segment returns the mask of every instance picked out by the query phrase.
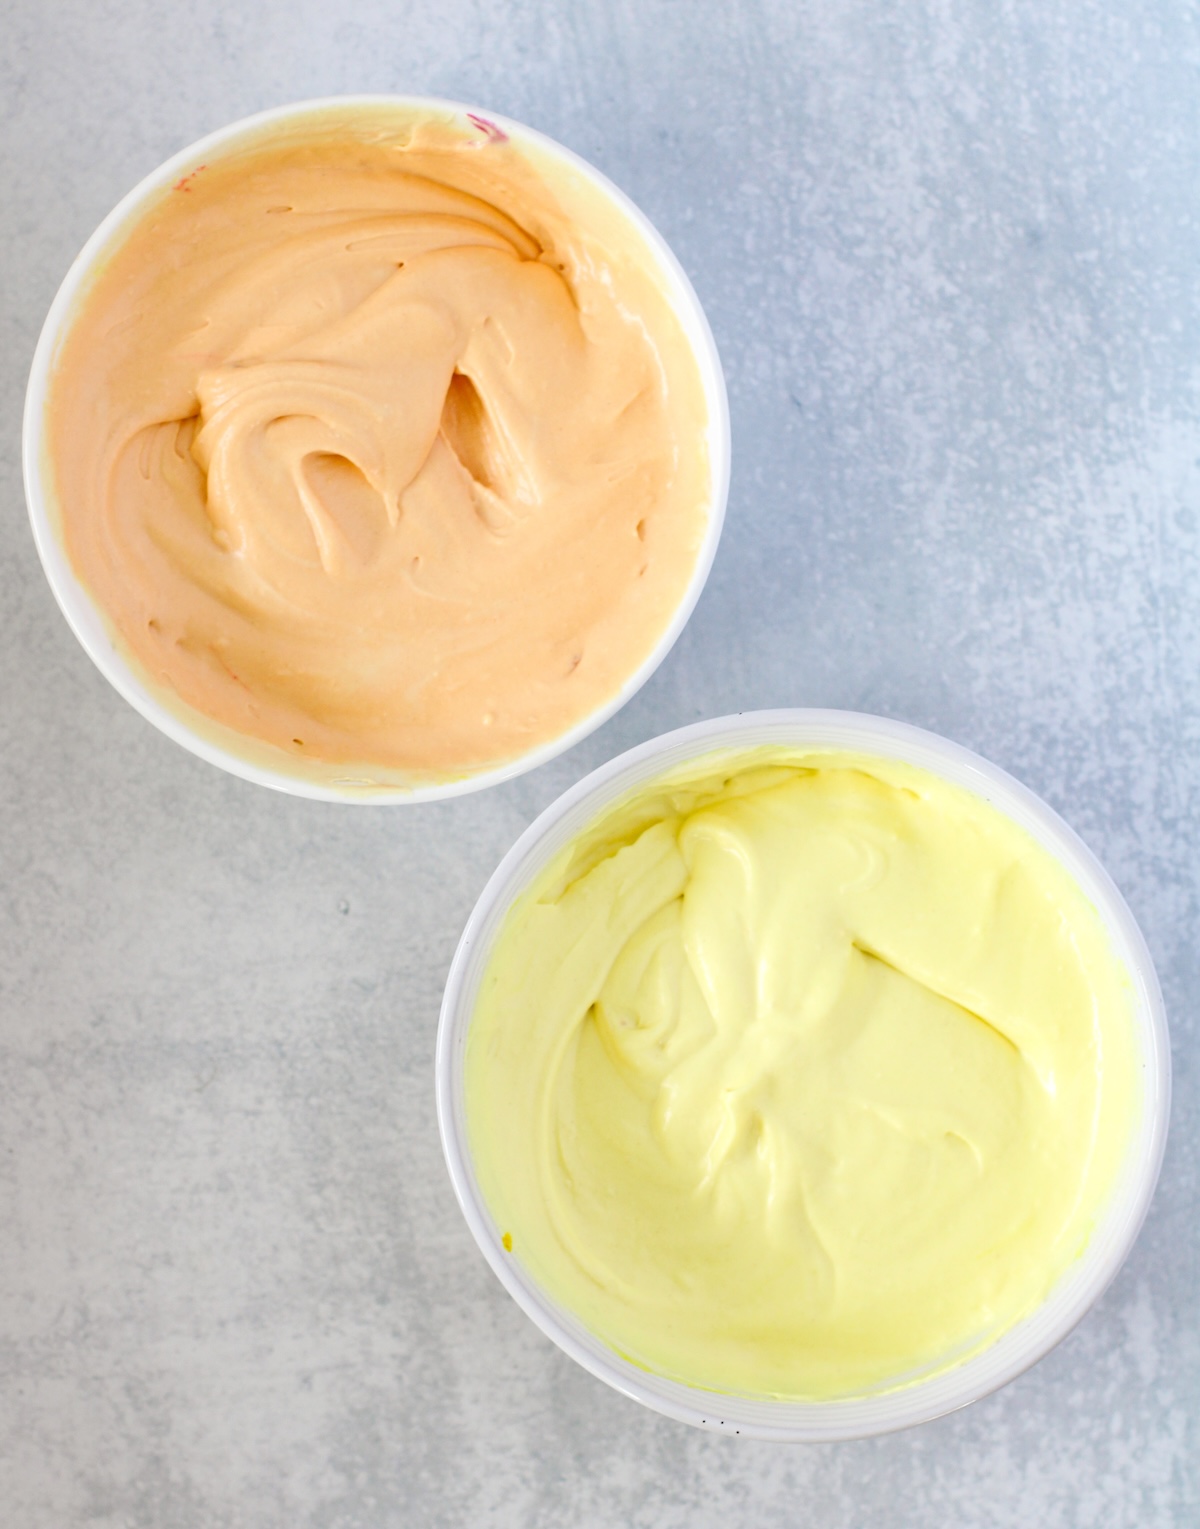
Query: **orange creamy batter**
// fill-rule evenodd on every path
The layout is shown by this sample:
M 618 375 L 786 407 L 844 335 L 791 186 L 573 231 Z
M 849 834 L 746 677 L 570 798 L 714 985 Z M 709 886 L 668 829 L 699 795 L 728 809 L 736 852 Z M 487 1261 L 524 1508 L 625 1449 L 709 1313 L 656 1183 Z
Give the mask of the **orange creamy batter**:
M 397 113 L 311 118 L 196 170 L 160 198 L 110 254 L 62 342 L 47 406 L 49 451 L 69 556 L 124 642 L 153 680 L 209 719 L 297 756 L 436 777 L 473 772 L 557 736 L 611 698 L 653 649 L 686 590 L 706 526 L 711 494 L 703 388 L 694 356 L 636 229 L 582 175 L 486 131 L 467 141 L 448 117 Z

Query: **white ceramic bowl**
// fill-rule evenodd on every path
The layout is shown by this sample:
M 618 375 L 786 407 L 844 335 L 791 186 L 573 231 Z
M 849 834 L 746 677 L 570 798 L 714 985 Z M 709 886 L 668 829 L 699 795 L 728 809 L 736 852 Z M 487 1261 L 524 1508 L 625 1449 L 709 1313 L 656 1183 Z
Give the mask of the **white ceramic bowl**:
M 935 1418 L 988 1394 L 1028 1368 L 1066 1335 L 1111 1282 L 1137 1236 L 1153 1195 L 1165 1146 L 1170 1094 L 1170 1046 L 1160 988 L 1145 942 L 1122 896 L 1095 857 L 1054 811 L 1003 771 L 967 750 L 915 727 L 870 716 L 832 711 L 794 710 L 746 713 L 696 724 L 645 743 L 599 768 L 552 804 L 522 835 L 488 882 L 465 928 L 449 974 L 440 1020 L 436 1065 L 437 1107 L 444 1151 L 457 1197 L 475 1239 L 502 1284 L 542 1331 L 590 1372 L 627 1395 L 671 1417 L 726 1433 L 795 1441 L 835 1440 L 883 1433 Z M 575 835 L 628 790 L 690 760 L 724 747 L 750 748 L 766 744 L 795 744 L 900 758 L 972 791 L 1020 825 L 1064 865 L 1096 908 L 1134 987 L 1134 1023 L 1141 1068 L 1141 1114 L 1108 1206 L 1084 1253 L 1039 1308 L 983 1350 L 952 1368 L 900 1389 L 818 1403 L 719 1395 L 652 1374 L 620 1356 L 544 1293 L 502 1245 L 501 1234 L 481 1196 L 472 1164 L 464 1102 L 464 1048 L 480 982 L 500 926 L 512 902 Z
M 729 409 L 720 360 L 703 309 L 681 265 L 645 215 L 603 175 L 571 151 L 530 128 L 491 113 L 435 98 L 399 96 L 348 96 L 288 104 L 236 122 L 204 138 L 172 157 L 135 187 L 100 224 L 68 272 L 52 304 L 37 344 L 27 391 L 23 427 L 23 465 L 27 501 L 38 554 L 55 597 L 71 629 L 96 665 L 122 696 L 162 732 L 201 757 L 245 779 L 308 798 L 366 802 L 414 802 L 460 795 L 511 778 L 554 758 L 598 727 L 631 698 L 661 663 L 685 626 L 707 579 L 721 533 L 728 490 L 730 454 Z M 269 141 L 272 131 L 320 115 L 352 117 L 425 109 L 451 119 L 467 137 L 499 128 L 513 141 L 569 176 L 581 177 L 604 196 L 636 232 L 689 341 L 701 376 L 708 413 L 706 442 L 712 469 L 706 531 L 689 584 L 666 631 L 618 692 L 562 734 L 496 766 L 435 783 L 409 784 L 394 772 L 362 773 L 313 761 L 295 760 L 201 716 L 151 677 L 117 637 L 115 629 L 76 574 L 65 550 L 45 439 L 45 406 L 54 361 L 97 271 L 155 203 L 172 185 L 207 161 L 252 143 Z

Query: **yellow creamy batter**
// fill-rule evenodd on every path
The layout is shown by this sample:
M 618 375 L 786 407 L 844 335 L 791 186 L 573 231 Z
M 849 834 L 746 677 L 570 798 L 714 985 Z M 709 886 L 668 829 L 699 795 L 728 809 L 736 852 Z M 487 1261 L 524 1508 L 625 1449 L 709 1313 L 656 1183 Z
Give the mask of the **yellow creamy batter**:
M 632 794 L 577 839 L 512 907 L 489 960 L 469 1032 L 465 1084 L 472 1155 L 485 1199 L 514 1256 L 564 1306 L 638 1364 L 708 1389 L 817 1398 L 894 1384 L 962 1358 L 1034 1308 L 1084 1247 L 1123 1157 L 1135 1109 L 1131 987 L 1093 908 L 1059 863 L 1007 818 L 968 792 L 899 761 L 766 749 L 713 757 Z
M 705 439 L 708 417 L 697 363 L 639 231 L 585 178 L 557 160 L 517 146 L 489 122 L 463 126 L 446 114 L 383 109 L 318 113 L 196 167 L 158 200 L 112 251 L 61 344 L 47 404 L 48 450 L 68 551 L 78 571 L 151 679 L 211 720 L 296 757 L 373 764 L 433 778 L 474 771 L 556 737 L 614 695 L 653 649 L 685 593 L 707 525 L 712 489 Z

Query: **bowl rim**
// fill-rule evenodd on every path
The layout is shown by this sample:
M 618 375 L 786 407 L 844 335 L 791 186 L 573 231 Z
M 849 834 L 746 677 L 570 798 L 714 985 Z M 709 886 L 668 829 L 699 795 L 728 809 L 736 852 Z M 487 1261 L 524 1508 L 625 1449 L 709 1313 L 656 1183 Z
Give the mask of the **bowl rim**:
M 281 104 L 228 123 L 182 148 L 141 179 L 100 222 L 68 269 L 47 312 L 32 359 L 22 418 L 22 467 L 27 508 L 38 558 L 63 617 L 88 656 L 117 692 L 153 726 L 192 753 L 242 779 L 300 797 L 349 803 L 403 804 L 442 800 L 478 791 L 522 775 L 566 751 L 608 721 L 649 680 L 678 640 L 705 587 L 722 533 L 730 484 L 731 432 L 728 396 L 721 360 L 704 308 L 678 257 L 642 209 L 594 165 L 541 131 L 485 108 L 437 96 L 373 93 L 326 96 Z M 670 621 L 645 659 L 614 694 L 558 736 L 488 768 L 443 779 L 377 782 L 364 775 L 370 765 L 324 766 L 316 777 L 307 777 L 299 760 L 275 765 L 271 745 L 241 736 L 166 694 L 125 647 L 109 619 L 74 570 L 61 535 L 46 442 L 46 405 L 54 364 L 91 278 L 164 190 L 206 157 L 267 136 L 271 129 L 304 119 L 375 112 L 424 111 L 452 116 L 470 131 L 498 128 L 520 146 L 579 175 L 621 212 L 644 243 L 697 364 L 708 413 L 705 435 L 711 474 L 705 528 L 690 579 Z
M 1170 1108 L 1171 1065 L 1166 1013 L 1153 961 L 1133 914 L 1096 856 L 1053 808 L 1001 768 L 948 739 L 912 725 L 866 714 L 823 709 L 783 709 L 738 713 L 696 723 L 649 740 L 604 763 L 560 796 L 524 831 L 489 878 L 464 928 L 449 972 L 438 1025 L 435 1085 L 439 1131 L 452 1187 L 472 1235 L 501 1284 L 542 1332 L 595 1377 L 665 1416 L 713 1431 L 781 1441 L 822 1442 L 875 1436 L 932 1420 L 988 1395 L 1025 1371 L 1065 1338 L 1110 1285 L 1132 1247 L 1149 1209 L 1163 1160 Z M 628 790 L 678 765 L 725 748 L 749 748 L 774 742 L 903 759 L 968 789 L 1024 828 L 1066 867 L 1096 908 L 1133 987 L 1132 1015 L 1141 1065 L 1141 1113 L 1116 1181 L 1085 1249 L 1039 1306 L 984 1349 L 924 1379 L 859 1397 L 798 1401 L 721 1394 L 656 1375 L 612 1350 L 544 1292 L 505 1248 L 475 1179 L 467 1134 L 462 1074 L 466 1038 L 488 952 L 511 902 L 559 849 Z

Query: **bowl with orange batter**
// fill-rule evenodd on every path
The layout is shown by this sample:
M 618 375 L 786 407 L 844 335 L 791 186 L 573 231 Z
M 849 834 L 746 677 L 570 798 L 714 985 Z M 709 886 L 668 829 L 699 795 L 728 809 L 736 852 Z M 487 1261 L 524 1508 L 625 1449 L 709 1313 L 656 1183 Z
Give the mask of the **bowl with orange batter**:
M 540 764 L 600 725 L 651 675 L 679 634 L 701 592 L 720 534 L 728 482 L 728 410 L 719 360 L 701 307 L 679 264 L 643 215 L 593 168 L 529 128 L 448 102 L 359 96 L 284 107 L 227 127 L 171 159 L 123 200 L 86 245 L 53 302 L 35 356 L 25 411 L 24 472 L 35 540 L 53 592 L 78 639 L 109 680 L 152 723 L 196 753 L 246 778 L 302 795 L 364 801 L 427 799 L 479 788 Z

